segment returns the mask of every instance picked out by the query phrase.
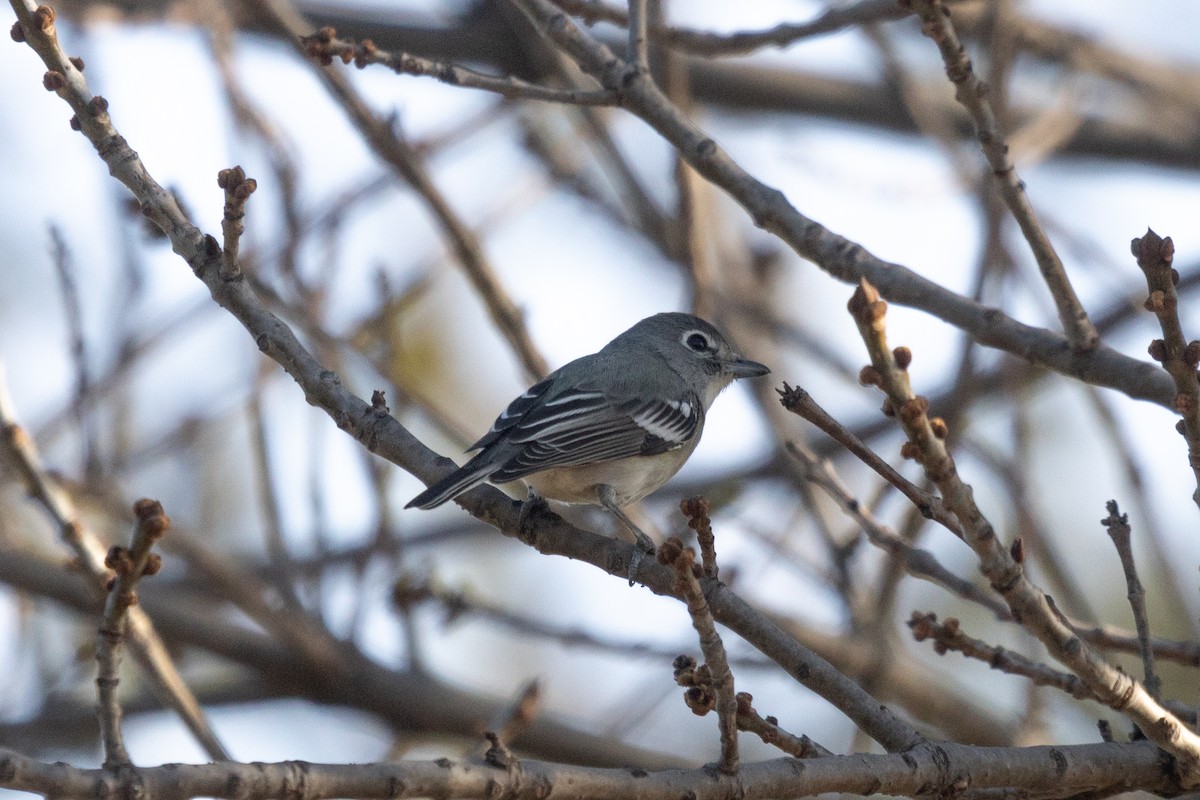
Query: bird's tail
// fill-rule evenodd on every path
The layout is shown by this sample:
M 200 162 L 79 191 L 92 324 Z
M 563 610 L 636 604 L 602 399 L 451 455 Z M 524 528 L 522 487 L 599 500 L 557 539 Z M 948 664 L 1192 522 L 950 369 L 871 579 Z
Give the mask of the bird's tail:
M 440 505 L 473 487 L 487 480 L 498 467 L 491 459 L 483 459 L 481 453 L 451 474 L 431 486 L 419 494 L 406 504 L 405 508 L 414 508 L 429 509 Z

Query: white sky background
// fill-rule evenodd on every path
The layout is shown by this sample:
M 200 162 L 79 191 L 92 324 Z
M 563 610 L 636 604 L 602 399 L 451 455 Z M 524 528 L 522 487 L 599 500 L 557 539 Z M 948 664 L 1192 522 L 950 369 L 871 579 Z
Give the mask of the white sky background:
M 111 198 L 123 194 L 84 139 L 67 127 L 68 108 L 41 87 L 42 67 L 31 50 L 0 43 L 0 278 L 0 360 L 26 425 L 44 435 L 48 462 L 70 475 L 80 467 L 72 429 L 41 430 L 69 402 L 72 377 L 58 284 L 48 252 L 47 223 L 61 225 L 76 262 L 90 343 L 108 342 L 120 306 L 122 244 Z M 538 192 L 511 137 L 484 131 L 430 161 L 437 184 L 464 218 L 473 220 L 514 202 L 525 206 L 485 228 L 485 247 L 552 367 L 593 350 L 643 316 L 680 307 L 686 294 L 660 256 L 570 198 Z M 800 211 L 884 257 L 963 291 L 979 249 L 977 213 L 938 148 L 912 137 L 876 135 L 862 128 L 747 116 L 714 116 L 700 121 L 743 167 L 783 189 Z M 261 150 L 233 132 L 207 47 L 195 31 L 166 25 L 77 28 L 60 26 L 68 51 L 84 55 L 91 89 L 108 97 L 114 122 L 161 184 L 176 188 L 202 229 L 218 233 L 222 200 L 215 173 L 236 162 L 258 179 L 245 245 L 272 243 L 273 190 Z M 1088 307 L 1097 310 L 1142 282 L 1127 247 L 1148 226 L 1174 237 L 1180 267 L 1200 262 L 1200 182 L 1195 174 L 1075 161 L 1018 166 Z M 503 599 L 516 591 L 561 622 L 694 650 L 681 609 L 576 563 L 546 564 L 510 543 L 496 542 L 488 570 L 463 558 L 436 565 L 447 581 L 468 580 L 486 597 Z M 244 36 L 237 53 L 251 95 L 294 147 L 303 175 L 302 200 L 314 205 L 382 171 L 307 69 L 281 44 Z M 218 416 L 240 408 L 260 357 L 243 330 L 213 306 L 139 375 L 129 411 L 132 428 L 149 441 L 183 415 Z M 453 679 L 505 696 L 524 678 L 541 675 L 548 708 L 562 710 L 583 690 L 617 710 L 645 689 L 646 668 L 546 646 L 515 650 L 478 623 L 442 635 L 430 619 L 430 661 Z M 1098 571 L 1120 580 L 1100 520 L 1104 501 L 1126 490 L 1108 451 L 1085 440 L 1092 421 L 1078 390 L 1064 388 L 1043 393 L 1036 483 L 1059 490 L 1036 503 L 1053 528 L 1094 542 Z M 307 498 L 311 429 L 326 426 L 321 458 L 335 499 L 324 521 L 340 542 L 358 541 L 371 533 L 360 462 L 349 440 L 311 412 L 290 380 L 271 387 L 277 480 L 298 550 L 310 546 L 314 523 Z M 384 754 L 388 733 L 362 715 L 293 704 L 213 714 L 238 759 L 368 760 Z M 427 214 L 406 192 L 390 191 L 346 231 L 332 308 L 346 331 L 373 302 L 373 272 L 441 258 L 441 244 Z M 1200 547 L 1185 451 L 1167 411 L 1113 396 L 1153 484 L 1181 581 L 1194 588 Z M 1130 50 L 1152 44 L 1164 60 L 1196 62 L 1197 5 L 1175 2 L 1129 3 L 1045 1 L 1025 6 Z M 473 301 L 446 336 L 459 368 L 448 384 L 462 395 L 461 424 L 478 433 L 524 384 L 518 368 Z M 431 136 L 495 102 L 488 96 L 377 70 L 347 70 L 378 111 L 396 110 L 411 137 Z M 681 477 L 762 453 L 767 432 L 742 389 L 717 401 L 702 446 Z M 865 357 L 843 306 L 851 291 L 805 263 L 788 266 L 790 301 L 813 310 L 806 321 L 854 364 Z M 137 247 L 151 278 L 132 324 L 153 329 L 206 300 L 205 289 L 164 244 Z M 677 21 L 731 31 L 808 18 L 821 6 L 797 2 L 689 2 L 675 2 Z M 840 716 L 796 686 L 751 672 L 751 690 L 830 748 L 845 748 L 850 734 Z M 890 340 L 913 348 L 913 382 L 936 381 L 958 350 L 958 337 L 927 316 L 892 306 Z M 860 78 L 877 74 L 874 52 L 853 33 L 813 40 L 760 58 Z M 173 720 L 164 716 L 130 724 L 130 747 L 138 764 L 202 758 Z M 878 397 L 827 381 L 803 364 L 785 363 L 770 380 L 802 384 L 847 423 L 877 409 Z M 179 492 L 176 473 L 164 468 L 125 488 L 132 497 L 163 495 L 172 518 L 203 531 L 222 518 L 202 497 Z M 621 142 L 665 198 L 672 192 L 666 148 L 632 117 L 619 126 Z M 658 726 L 684 719 L 687 734 L 715 750 L 712 720 L 695 720 L 658 714 L 633 739 L 651 746 L 667 735 Z M 371 649 L 383 660 L 396 659 L 395 621 L 383 610 L 372 621 Z M 442 311 L 459 303 L 463 281 L 447 266 L 433 294 Z M 0 659 L 15 658 L 12 602 L 0 597 Z M 966 576 L 975 570 L 966 548 L 941 540 L 935 548 L 946 564 Z M 804 598 L 809 617 L 832 626 L 840 622 L 830 597 Z M 1153 333 L 1148 319 L 1137 335 L 1108 343 L 1141 358 Z M 19 687 L 0 687 L 0 717 L 21 709 Z M 333 593 L 328 612 L 335 623 L 351 604 L 349 585 Z M 732 526 L 720 555 L 753 557 Z M 901 53 L 941 72 L 931 43 Z M 928 607 L 941 595 L 910 583 L 913 607 Z M 743 564 L 765 587 L 778 577 L 771 564 Z M 665 706 L 680 705 L 665 673 L 656 676 Z M 1023 298 L 1023 319 L 1042 312 L 1046 297 Z M 405 476 L 398 494 L 407 499 L 420 485 Z M 547 653 L 566 667 L 539 672 Z M 998 498 L 976 483 L 984 509 Z M 1200 331 L 1200 318 L 1184 315 L 1185 330 Z M 993 434 L 1002 447 L 1009 430 L 997 422 Z M 1022 684 L 998 682 L 1017 699 Z M 432 438 L 431 445 L 452 454 L 452 445 Z M 429 518 L 408 513 L 405 526 Z M 105 366 L 115 354 L 92 353 Z M 513 122 L 490 122 L 499 133 Z

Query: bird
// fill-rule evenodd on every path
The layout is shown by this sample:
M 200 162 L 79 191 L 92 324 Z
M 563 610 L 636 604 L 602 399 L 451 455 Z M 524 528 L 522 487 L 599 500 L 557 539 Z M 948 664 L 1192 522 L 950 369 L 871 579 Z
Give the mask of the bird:
M 713 325 L 691 314 L 671 312 L 649 316 L 622 333 L 597 352 L 566 363 L 512 401 L 483 436 L 466 451 L 476 453 L 466 463 L 413 498 L 405 508 L 431 509 L 486 481 L 501 484 L 524 478 L 533 500 L 539 497 L 568 503 L 600 505 L 632 532 L 637 548 L 629 573 L 631 586 L 643 553 L 654 553 L 654 543 L 621 509 L 658 489 L 682 467 L 700 442 L 707 412 L 720 392 L 735 380 L 770 374 L 767 366 L 740 356 Z

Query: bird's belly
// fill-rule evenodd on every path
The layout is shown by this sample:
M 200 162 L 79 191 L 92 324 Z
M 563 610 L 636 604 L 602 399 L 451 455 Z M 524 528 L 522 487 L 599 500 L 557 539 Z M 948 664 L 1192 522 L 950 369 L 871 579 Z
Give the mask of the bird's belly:
M 546 498 L 569 503 L 598 504 L 598 486 L 607 484 L 613 488 L 618 506 L 623 506 L 641 499 L 657 489 L 676 473 L 690 454 L 692 448 L 684 448 L 653 456 L 638 456 L 599 463 L 555 468 L 527 476 L 525 480 L 537 493 Z

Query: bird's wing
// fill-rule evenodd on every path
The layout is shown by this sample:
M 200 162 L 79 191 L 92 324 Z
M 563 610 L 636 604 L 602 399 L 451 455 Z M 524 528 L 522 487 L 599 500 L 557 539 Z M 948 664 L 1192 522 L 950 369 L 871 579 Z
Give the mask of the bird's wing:
M 681 447 L 695 435 L 703 418 L 703 407 L 698 397 L 675 401 L 652 399 L 614 399 L 603 392 L 585 387 L 572 388 L 552 398 L 533 394 L 540 384 L 513 402 L 478 445 L 486 448 L 493 444 L 507 454 L 491 477 L 494 482 L 505 482 L 550 468 L 612 460 L 640 455 L 654 455 Z

